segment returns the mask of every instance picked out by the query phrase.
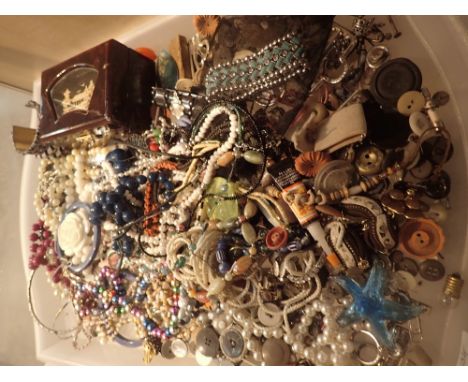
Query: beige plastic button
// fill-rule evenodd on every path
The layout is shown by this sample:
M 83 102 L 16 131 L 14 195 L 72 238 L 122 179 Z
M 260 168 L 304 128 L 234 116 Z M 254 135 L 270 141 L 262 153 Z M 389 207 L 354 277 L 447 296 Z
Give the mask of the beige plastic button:
M 376 174 L 381 171 L 382 166 L 384 158 L 383 152 L 374 146 L 366 146 L 362 148 L 357 152 L 355 163 L 358 170 L 359 174 L 364 175 L 371 175 Z
M 422 93 L 417 91 L 412 90 L 402 94 L 398 100 L 397 104 L 397 108 L 398 112 L 404 115 L 409 117 L 413 112 L 419 111 L 423 109 L 425 105 L 425 99 Z
M 410 127 L 414 134 L 420 136 L 428 129 L 432 127 L 430 120 L 428 116 L 422 112 L 418 111 L 417 111 L 410 113 L 409 119 L 409 123 Z
M 178 358 L 183 358 L 187 356 L 188 352 L 188 348 L 185 342 L 180 339 L 176 339 L 172 341 L 171 348 L 171 349 L 174 355 Z
M 161 354 L 163 358 L 167 359 L 171 359 L 175 358 L 175 355 L 172 350 L 172 341 L 170 340 L 166 340 L 162 345 L 161 350 Z
M 403 289 L 406 289 L 407 291 L 415 289 L 417 285 L 417 282 L 415 278 L 411 273 L 402 270 L 395 272 L 395 275 L 401 284 L 405 286 Z
M 264 326 L 273 327 L 280 325 L 282 321 L 282 317 L 281 310 L 275 304 L 271 303 L 267 303 L 263 306 L 259 307 L 257 315 L 259 320 Z
M 280 366 L 285 365 L 289 362 L 290 351 L 288 345 L 281 340 L 277 339 L 267 339 L 262 347 L 262 356 L 264 361 L 267 366 Z

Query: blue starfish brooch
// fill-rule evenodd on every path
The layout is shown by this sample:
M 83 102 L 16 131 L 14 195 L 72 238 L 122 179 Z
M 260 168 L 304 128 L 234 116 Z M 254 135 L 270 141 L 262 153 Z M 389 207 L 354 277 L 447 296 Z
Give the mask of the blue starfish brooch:
M 390 330 L 386 327 L 386 321 L 393 321 L 402 322 L 416 317 L 425 311 L 426 307 L 422 305 L 414 303 L 404 304 L 385 299 L 384 296 L 385 288 L 388 280 L 388 276 L 386 271 L 380 262 L 375 262 L 371 270 L 366 285 L 362 287 L 352 279 L 346 276 L 338 276 L 334 279 L 342 287 L 353 297 L 353 303 L 341 313 L 337 320 L 338 324 L 345 326 L 365 319 L 371 326 L 376 337 L 381 345 L 385 346 L 387 349 L 394 350 L 396 346 L 394 336 Z

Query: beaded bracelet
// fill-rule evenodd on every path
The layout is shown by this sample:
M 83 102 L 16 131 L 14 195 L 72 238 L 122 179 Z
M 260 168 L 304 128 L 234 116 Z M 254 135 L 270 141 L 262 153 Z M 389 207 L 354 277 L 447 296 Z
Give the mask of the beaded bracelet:
M 205 84 L 207 91 L 207 97 L 212 100 L 217 99 L 226 99 L 234 101 L 238 101 L 247 98 L 267 89 L 277 86 L 298 75 L 305 73 L 308 69 L 308 65 L 301 42 L 300 36 L 294 33 L 289 33 L 284 36 L 274 41 L 262 49 L 257 53 L 243 59 L 234 61 L 231 63 L 220 64 L 214 67 L 209 70 L 205 79 Z

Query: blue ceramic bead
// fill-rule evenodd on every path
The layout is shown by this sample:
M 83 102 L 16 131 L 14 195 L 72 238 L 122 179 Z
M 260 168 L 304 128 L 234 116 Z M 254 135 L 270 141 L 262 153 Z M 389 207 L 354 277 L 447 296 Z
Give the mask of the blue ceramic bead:
M 106 199 L 106 203 L 114 204 L 118 202 L 120 200 L 120 196 L 115 192 L 109 192 L 107 195 Z
M 134 220 L 135 217 L 133 212 L 130 210 L 126 210 L 122 212 L 122 216 L 123 220 L 127 223 Z
M 158 172 L 157 178 L 158 182 L 161 182 L 162 183 L 168 180 L 168 179 L 167 175 L 164 172 L 160 171 L 162 172 Z
M 169 181 L 165 181 L 164 183 L 163 181 L 163 185 L 165 189 L 170 191 L 174 190 L 174 185 L 173 183 Z
M 125 193 L 126 189 L 126 187 L 122 184 L 120 184 L 116 187 L 115 192 L 115 193 L 121 196 Z
M 98 201 L 103 205 L 106 203 L 107 193 L 108 192 L 101 192 L 98 197 Z
M 102 206 L 99 202 L 93 202 L 90 207 L 90 213 L 95 216 L 101 216 L 103 215 L 103 211 Z
M 116 211 L 115 210 L 114 204 L 110 203 L 107 203 L 103 205 L 103 210 L 108 213 L 111 214 L 112 214 Z
M 128 151 L 118 148 L 109 152 L 106 156 L 106 160 L 109 161 L 113 162 L 116 161 L 121 161 L 129 158 L 131 155 Z
M 129 190 L 133 190 L 137 188 L 138 187 L 138 183 L 136 179 L 131 177 L 129 177 L 125 179 L 125 183 L 124 184 Z
M 113 162 L 112 165 L 113 169 L 118 173 L 121 173 L 126 171 L 130 169 L 131 165 L 131 163 L 124 161 L 120 161 L 122 162 Z
M 114 220 L 115 218 L 115 223 L 119 226 L 121 226 L 125 224 L 124 219 L 123 221 L 122 213 L 118 212 L 115 215 Z
M 147 180 L 146 176 L 142 175 L 140 175 L 136 177 L 137 182 L 141 185 L 145 184 L 147 181 Z
M 116 213 L 119 212 L 121 213 L 127 210 L 128 208 L 127 202 L 126 204 L 124 200 L 120 200 L 116 202 L 114 206 L 114 210 Z
M 151 172 L 150 174 L 149 172 L 148 178 L 151 183 L 157 182 L 156 181 L 158 178 L 158 173 L 156 172 Z

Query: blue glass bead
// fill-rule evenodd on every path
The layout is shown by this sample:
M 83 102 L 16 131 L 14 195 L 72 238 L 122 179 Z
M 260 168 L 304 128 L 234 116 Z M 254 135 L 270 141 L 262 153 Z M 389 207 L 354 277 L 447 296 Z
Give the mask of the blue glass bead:
M 134 213 L 130 210 L 126 210 L 122 212 L 122 217 L 124 221 L 124 222 L 129 223 L 129 222 L 134 220 L 135 218 Z
M 117 212 L 114 217 L 115 224 L 117 224 L 119 226 L 123 226 L 125 223 L 123 219 L 122 214 L 121 212 Z
M 218 262 L 218 263 L 222 263 L 227 261 L 227 253 L 224 251 L 218 249 L 216 252 L 216 258 Z
M 226 273 L 230 270 L 231 266 L 228 262 L 223 262 L 219 264 L 218 269 L 221 274 L 225 274 Z
M 158 173 L 156 172 L 151 172 L 150 174 L 149 172 L 148 178 L 151 183 L 153 183 L 157 181 L 158 177 Z
M 112 303 L 117 304 L 118 300 L 118 296 L 114 295 L 111 300 L 112 300 Z
M 166 337 L 167 336 L 171 336 L 171 332 L 170 332 L 169 328 L 165 330 Z
M 147 180 L 146 176 L 142 175 L 138 175 L 136 178 L 137 182 L 141 185 L 145 184 L 147 181 Z

